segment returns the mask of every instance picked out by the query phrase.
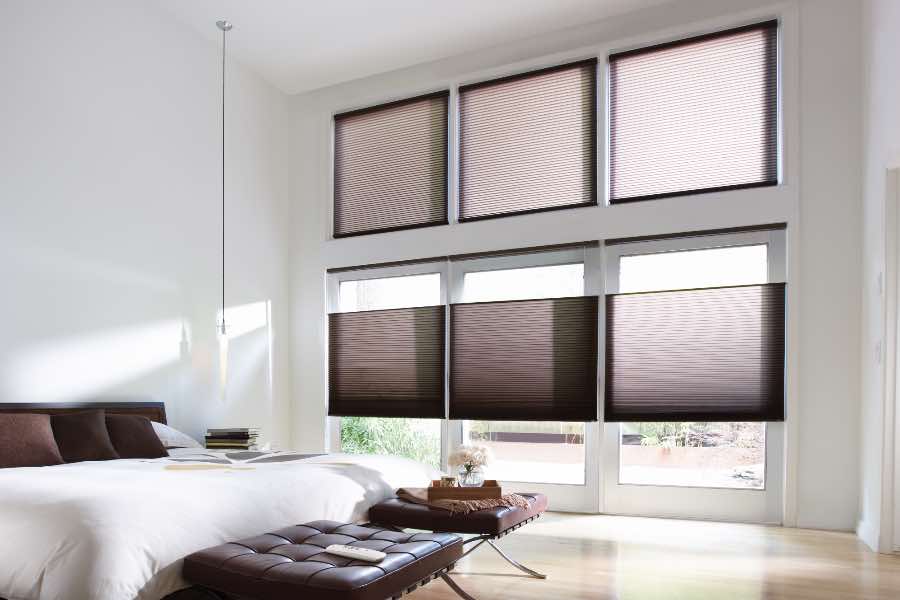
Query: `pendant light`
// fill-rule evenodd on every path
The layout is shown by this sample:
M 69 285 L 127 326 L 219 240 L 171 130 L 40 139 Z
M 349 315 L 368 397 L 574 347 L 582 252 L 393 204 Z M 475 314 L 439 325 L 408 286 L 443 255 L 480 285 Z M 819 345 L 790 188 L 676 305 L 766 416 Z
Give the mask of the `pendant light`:
M 220 382 L 223 399 L 224 399 L 227 380 L 228 352 L 228 341 L 225 317 L 225 89 L 226 51 L 226 33 L 232 29 L 232 24 L 226 20 L 216 21 L 216 25 L 222 33 L 222 62 L 221 83 L 222 87 L 221 104 L 222 117 L 221 126 L 221 243 L 221 316 L 216 328 L 219 341 L 220 365 Z

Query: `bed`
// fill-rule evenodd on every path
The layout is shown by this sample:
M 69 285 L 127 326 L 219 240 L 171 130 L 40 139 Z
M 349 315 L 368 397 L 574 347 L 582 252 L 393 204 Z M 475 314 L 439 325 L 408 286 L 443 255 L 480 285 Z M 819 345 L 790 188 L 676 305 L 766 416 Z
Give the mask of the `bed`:
M 397 487 L 424 485 L 437 474 L 430 467 L 400 457 L 338 454 L 306 455 L 291 453 L 225 453 L 184 449 L 167 458 L 74 463 L 51 467 L 0 469 L 0 597 L 9 600 L 159 600 L 187 586 L 180 576 L 181 558 L 200 549 L 287 525 L 321 519 L 355 522 L 364 521 L 369 507 L 392 495 Z M 165 423 L 165 407 L 160 403 L 128 402 L 51 405 L 0 404 L 0 412 L 53 412 L 100 408 L 115 414 L 140 414 Z

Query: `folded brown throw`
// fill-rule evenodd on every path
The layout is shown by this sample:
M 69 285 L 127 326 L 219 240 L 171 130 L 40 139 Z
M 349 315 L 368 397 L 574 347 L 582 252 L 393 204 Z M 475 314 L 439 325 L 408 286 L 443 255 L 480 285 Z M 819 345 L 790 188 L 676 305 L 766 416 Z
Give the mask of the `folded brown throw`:
M 516 494 L 505 494 L 499 498 L 476 499 L 470 500 L 442 499 L 428 501 L 427 488 L 399 488 L 396 493 L 398 498 L 410 502 L 449 511 L 451 515 L 464 515 L 476 511 L 499 507 L 522 508 L 529 508 L 529 501 L 523 496 Z

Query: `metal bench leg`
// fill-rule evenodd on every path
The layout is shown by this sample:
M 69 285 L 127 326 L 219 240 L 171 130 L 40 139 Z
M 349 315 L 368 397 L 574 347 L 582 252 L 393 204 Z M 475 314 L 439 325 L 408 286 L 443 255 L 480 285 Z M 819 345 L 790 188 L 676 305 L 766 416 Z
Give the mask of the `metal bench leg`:
M 460 597 L 464 600 L 477 600 L 467 593 L 446 573 L 443 573 L 439 575 L 443 581 Z
M 492 540 L 488 539 L 487 543 L 509 563 L 518 569 L 534 578 L 542 579 L 546 579 L 546 575 L 535 571 L 521 564 L 502 551 Z

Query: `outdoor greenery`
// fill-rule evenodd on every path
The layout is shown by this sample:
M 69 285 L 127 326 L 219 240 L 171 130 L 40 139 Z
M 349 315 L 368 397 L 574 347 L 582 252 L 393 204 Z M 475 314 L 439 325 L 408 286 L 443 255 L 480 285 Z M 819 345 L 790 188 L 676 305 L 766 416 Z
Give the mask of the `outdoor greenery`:
M 362 454 L 386 454 L 402 456 L 440 468 L 440 433 L 428 427 L 428 422 L 423 423 L 422 420 L 395 418 L 351 417 L 342 417 L 341 422 L 341 447 L 344 452 Z
M 762 442 L 761 428 L 755 423 L 726 422 L 720 423 L 696 422 L 652 422 L 648 423 L 629 423 L 625 433 L 640 435 L 642 446 L 685 447 L 727 446 L 745 448 L 758 447 Z

